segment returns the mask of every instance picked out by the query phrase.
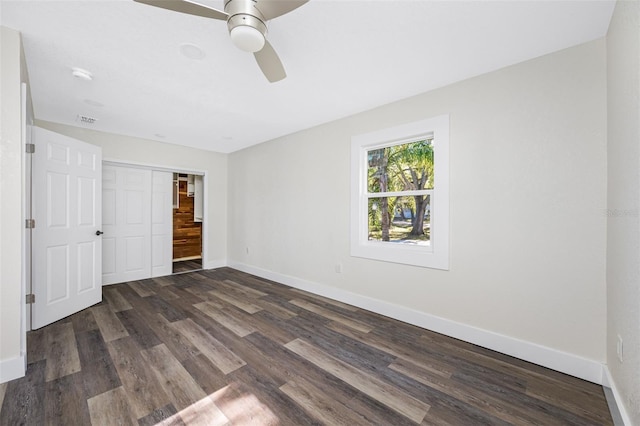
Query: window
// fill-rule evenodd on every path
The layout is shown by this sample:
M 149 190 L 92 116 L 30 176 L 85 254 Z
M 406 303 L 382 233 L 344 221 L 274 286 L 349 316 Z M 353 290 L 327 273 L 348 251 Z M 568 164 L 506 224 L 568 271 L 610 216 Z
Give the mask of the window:
M 449 179 L 448 160 L 449 118 L 445 115 L 353 137 L 352 142 L 351 251 L 353 256 L 440 269 L 448 269 L 449 235 Z

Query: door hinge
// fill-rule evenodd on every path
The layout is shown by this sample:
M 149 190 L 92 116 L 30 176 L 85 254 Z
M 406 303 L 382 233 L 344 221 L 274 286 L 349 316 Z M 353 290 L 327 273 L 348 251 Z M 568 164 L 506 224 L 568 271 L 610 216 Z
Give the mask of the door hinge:
M 35 144 L 31 143 L 27 143 L 26 146 L 26 153 L 32 154 L 35 153 Z
M 27 229 L 31 229 L 35 228 L 35 219 L 26 219 L 25 222 L 25 226 Z
M 34 304 L 35 302 L 35 294 L 27 294 L 26 297 L 26 304 Z

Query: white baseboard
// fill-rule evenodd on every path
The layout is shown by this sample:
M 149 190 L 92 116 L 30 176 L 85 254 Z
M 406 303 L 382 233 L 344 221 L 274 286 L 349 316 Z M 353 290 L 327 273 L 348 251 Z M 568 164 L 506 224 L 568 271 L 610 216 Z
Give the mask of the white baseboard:
M 203 269 L 213 269 L 220 268 L 228 266 L 227 261 L 226 259 L 218 259 L 214 260 L 210 260 L 204 261 L 203 259 Z
M 24 376 L 26 372 L 26 359 L 25 355 L 21 355 L 14 358 L 0 361 L 0 383 L 8 382 L 8 381 L 19 378 Z
M 603 368 L 603 374 L 602 385 L 611 389 L 617 408 L 621 418 L 625 426 L 632 426 L 631 418 L 629 414 L 626 410 L 625 405 L 622 403 L 623 399 L 619 392 L 615 383 L 607 366 L 605 365 Z
M 530 342 L 453 321 L 423 312 L 325 285 L 282 274 L 233 261 L 229 261 L 228 266 L 235 269 L 345 303 L 439 333 L 493 350 L 567 374 L 598 384 L 602 384 L 603 376 L 603 364 L 599 362 Z

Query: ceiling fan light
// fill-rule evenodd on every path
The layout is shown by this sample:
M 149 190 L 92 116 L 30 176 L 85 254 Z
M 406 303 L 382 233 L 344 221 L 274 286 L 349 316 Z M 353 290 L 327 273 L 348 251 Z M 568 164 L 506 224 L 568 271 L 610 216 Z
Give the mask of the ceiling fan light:
M 231 39 L 235 46 L 244 51 L 249 52 L 255 52 L 259 51 L 264 47 L 265 39 L 262 33 L 257 29 L 250 26 L 241 25 L 233 28 L 230 32 Z

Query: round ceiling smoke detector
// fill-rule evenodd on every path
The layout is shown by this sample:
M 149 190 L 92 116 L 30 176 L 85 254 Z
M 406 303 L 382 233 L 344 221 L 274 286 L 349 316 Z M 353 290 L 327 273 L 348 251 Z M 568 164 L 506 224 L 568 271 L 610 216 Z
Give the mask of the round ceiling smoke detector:
M 190 43 L 184 43 L 180 45 L 180 51 L 185 57 L 196 60 L 202 60 L 205 56 L 205 54 L 200 47 L 194 44 Z
M 83 80 L 87 81 L 91 81 L 93 77 L 91 72 L 88 71 L 80 68 L 74 68 L 76 67 L 72 68 L 72 75 L 77 78 Z

